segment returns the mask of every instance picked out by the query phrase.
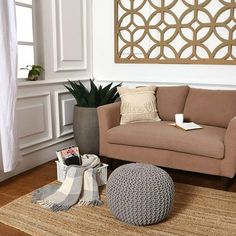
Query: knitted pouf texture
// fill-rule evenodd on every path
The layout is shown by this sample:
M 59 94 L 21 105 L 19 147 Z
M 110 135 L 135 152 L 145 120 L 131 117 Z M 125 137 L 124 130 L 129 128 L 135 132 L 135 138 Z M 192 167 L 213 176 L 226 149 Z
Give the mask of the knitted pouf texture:
M 106 191 L 107 191 L 108 206 L 115 217 L 124 222 L 135 225 L 147 225 L 157 223 L 167 217 L 172 208 L 174 197 L 174 184 L 169 174 L 160 168 L 149 164 L 133 163 L 135 164 L 128 164 L 121 166 L 113 171 L 108 180 Z

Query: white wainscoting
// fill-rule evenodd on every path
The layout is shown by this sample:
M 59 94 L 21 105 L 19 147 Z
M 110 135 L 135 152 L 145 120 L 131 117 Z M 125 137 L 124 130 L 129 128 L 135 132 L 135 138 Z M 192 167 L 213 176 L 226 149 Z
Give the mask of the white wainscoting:
M 69 134 L 73 133 L 73 114 L 74 106 L 76 103 L 76 102 L 72 95 L 67 91 L 55 91 L 55 104 L 56 114 L 58 114 L 56 118 L 56 136 L 57 138 L 62 137 Z
M 18 97 L 16 114 L 17 116 L 17 121 L 18 133 L 19 137 L 20 149 L 23 149 L 47 141 L 51 140 L 53 138 L 52 131 L 52 123 L 51 104 L 50 93 L 46 92 L 47 93 L 41 93 L 37 94 Z
M 56 158 L 55 152 L 62 148 L 74 145 L 72 122 L 73 107 L 75 102 L 64 86 L 68 81 L 82 80 L 86 87 L 88 84 L 88 79 L 92 77 L 92 6 L 92 0 L 51 0 L 45 1 L 39 0 L 35 2 L 36 19 L 35 17 L 37 36 L 37 59 L 35 63 L 42 65 L 45 70 L 39 81 L 18 81 L 17 117 L 20 146 L 20 153 L 23 157 L 23 161 L 19 165 L 16 170 L 10 173 L 3 173 L 0 168 L 0 181 L 41 164 Z
M 88 32 L 87 25 L 87 0 L 53 0 L 52 3 L 53 30 L 54 46 L 54 68 L 55 72 L 60 71 L 72 71 L 87 70 L 87 56 L 88 52 L 87 43 L 87 36 Z

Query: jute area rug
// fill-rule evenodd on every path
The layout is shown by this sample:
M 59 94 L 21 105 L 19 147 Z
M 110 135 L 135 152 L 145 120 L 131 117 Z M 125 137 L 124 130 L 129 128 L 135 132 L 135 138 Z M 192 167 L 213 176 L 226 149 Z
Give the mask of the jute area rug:
M 31 194 L 26 195 L 4 206 L 0 210 L 0 222 L 1 222 L 35 236 L 88 236 L 101 236 L 136 236 L 143 235 L 147 236 L 178 235 L 184 235 L 189 236 L 194 235 L 223 236 L 227 235 L 236 236 L 236 193 L 227 192 L 177 183 L 175 199 L 173 210 L 170 216 L 161 223 L 144 227 L 132 226 L 119 221 L 113 217 L 108 208 L 106 202 L 105 190 L 102 191 L 102 199 L 105 204 L 100 207 L 82 207 L 76 206 L 65 212 L 53 213 L 35 204 L 31 204 Z

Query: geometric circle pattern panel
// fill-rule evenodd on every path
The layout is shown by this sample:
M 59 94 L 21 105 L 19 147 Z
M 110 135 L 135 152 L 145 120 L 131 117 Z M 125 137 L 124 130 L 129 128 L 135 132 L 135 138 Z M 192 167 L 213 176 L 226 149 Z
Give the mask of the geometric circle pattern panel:
M 236 0 L 115 0 L 115 63 L 157 63 L 176 64 L 180 63 L 187 64 L 236 64 Z

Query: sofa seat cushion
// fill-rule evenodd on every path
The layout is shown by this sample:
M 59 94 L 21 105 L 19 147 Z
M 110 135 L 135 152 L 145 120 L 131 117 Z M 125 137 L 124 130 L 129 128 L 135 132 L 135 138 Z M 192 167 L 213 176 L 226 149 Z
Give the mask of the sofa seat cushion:
M 112 128 L 107 131 L 107 139 L 108 143 L 124 145 L 145 147 L 152 148 L 162 149 L 187 153 L 191 154 L 205 156 L 220 159 L 224 157 L 224 138 L 226 129 L 217 127 L 207 126 L 203 125 L 203 129 L 189 131 L 185 131 L 175 127 L 167 125 L 171 122 L 161 121 L 159 122 L 154 122 L 148 123 L 148 122 L 128 124 Z

